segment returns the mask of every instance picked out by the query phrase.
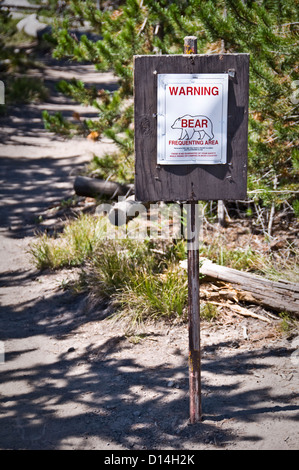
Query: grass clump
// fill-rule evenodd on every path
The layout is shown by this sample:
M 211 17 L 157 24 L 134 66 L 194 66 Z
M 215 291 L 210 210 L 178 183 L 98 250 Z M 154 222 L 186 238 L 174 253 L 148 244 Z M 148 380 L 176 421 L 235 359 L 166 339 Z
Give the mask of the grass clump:
M 105 299 L 112 303 L 115 308 L 118 318 L 127 319 L 131 326 L 139 324 L 148 319 L 179 317 L 183 317 L 188 298 L 187 274 L 185 270 L 180 268 L 179 261 L 185 257 L 185 243 L 182 239 L 176 243 L 169 241 L 137 240 L 125 238 L 113 239 L 106 238 L 106 218 L 96 218 L 91 215 L 83 215 L 68 224 L 61 233 L 56 236 L 42 235 L 31 245 L 31 252 L 38 268 L 43 269 L 47 268 L 54 269 L 81 265 L 80 290 L 84 289 L 89 293 L 91 300 L 95 304 Z
M 279 327 L 282 332 L 288 334 L 286 333 L 290 333 L 297 325 L 297 322 L 292 318 L 290 314 L 286 312 L 282 312 L 278 315 L 281 319 L 280 325 Z
M 56 269 L 73 266 L 79 266 L 92 255 L 97 245 L 103 237 L 103 226 L 98 220 L 91 216 L 86 214 L 81 216 L 77 219 L 67 224 L 62 233 L 55 236 L 51 236 L 44 234 L 37 239 L 32 245 L 30 251 L 35 261 L 36 266 L 40 269 Z
M 299 251 L 294 247 L 290 246 L 281 253 L 272 253 L 266 258 L 261 259 L 259 267 L 260 272 L 269 279 L 276 280 L 283 279 L 295 283 L 299 283 Z
M 229 249 L 224 246 L 220 243 L 215 242 L 207 246 L 203 244 L 200 250 L 200 255 L 208 258 L 217 264 L 239 270 L 246 271 L 253 271 L 258 270 L 258 266 L 260 265 L 260 255 L 254 252 L 250 247 L 246 249 L 242 250 L 238 249 Z
M 117 318 L 124 318 L 129 319 L 131 325 L 138 325 L 147 319 L 168 318 L 178 317 L 183 318 L 187 304 L 188 292 L 187 277 L 185 273 L 180 270 L 175 266 L 171 266 L 161 274 L 146 273 L 141 271 L 135 276 L 125 283 L 124 288 L 116 292 L 113 296 L 113 302 L 120 312 Z
M 217 306 L 209 302 L 207 302 L 201 307 L 200 311 L 200 315 L 203 321 L 204 320 L 205 320 L 209 322 L 216 320 L 219 314 L 217 307 Z
M 188 296 L 187 275 L 185 271 L 180 268 L 178 262 L 180 258 L 181 248 L 174 252 L 172 245 L 164 244 L 164 251 L 155 249 L 155 243 L 146 241 L 140 242 L 132 240 L 125 240 L 121 241 L 108 241 L 104 244 L 99 245 L 93 259 L 84 270 L 83 281 L 95 302 L 104 298 L 110 299 L 117 312 L 117 318 L 126 319 L 133 326 L 141 323 L 148 319 L 179 317 L 183 316 Z

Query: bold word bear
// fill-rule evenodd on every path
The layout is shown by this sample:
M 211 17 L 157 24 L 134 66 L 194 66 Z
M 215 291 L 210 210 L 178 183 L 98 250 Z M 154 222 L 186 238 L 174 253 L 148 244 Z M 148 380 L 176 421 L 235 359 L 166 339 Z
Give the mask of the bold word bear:
M 213 130 L 213 126 L 211 121 L 207 116 L 198 115 L 192 116 L 187 114 L 183 116 L 178 118 L 177 118 L 171 127 L 174 129 L 181 129 L 181 134 L 178 140 L 188 140 L 192 139 L 195 133 L 199 134 L 195 137 L 199 140 L 203 139 L 206 134 L 211 141 L 214 137 Z

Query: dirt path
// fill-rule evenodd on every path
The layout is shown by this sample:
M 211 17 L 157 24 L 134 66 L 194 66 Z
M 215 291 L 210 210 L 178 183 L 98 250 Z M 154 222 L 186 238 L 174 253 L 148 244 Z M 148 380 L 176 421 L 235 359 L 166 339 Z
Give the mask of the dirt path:
M 40 114 L 42 109 L 71 111 L 75 108 L 56 95 L 50 103 L 16 108 L 0 124 L 0 194 L 0 259 L 1 286 L 0 340 L 6 356 L 0 365 L 1 386 L 0 449 L 102 449 L 107 451 L 119 449 L 190 449 L 298 449 L 298 434 L 299 406 L 298 400 L 299 364 L 296 350 L 298 337 L 288 338 L 277 335 L 276 324 L 270 325 L 251 319 L 236 317 L 229 322 L 218 322 L 212 326 L 202 323 L 203 361 L 203 422 L 192 426 L 188 424 L 189 410 L 187 348 L 187 325 L 155 325 L 148 327 L 142 337 L 126 337 L 121 326 L 111 324 L 105 311 L 89 311 L 84 297 L 74 297 L 60 288 L 68 272 L 40 274 L 34 267 L 27 251 L 35 231 L 37 218 L 42 211 L 56 202 L 71 196 L 74 173 L 93 153 L 100 155 L 112 146 L 109 142 L 100 144 L 85 140 L 61 141 L 43 130 Z M 88 66 L 76 67 L 73 73 L 92 81 L 97 78 Z M 52 80 L 63 77 L 64 70 L 52 66 L 47 77 Z M 99 76 L 113 85 L 112 76 Z M 249 339 L 244 339 L 243 332 L 244 325 L 249 333 Z

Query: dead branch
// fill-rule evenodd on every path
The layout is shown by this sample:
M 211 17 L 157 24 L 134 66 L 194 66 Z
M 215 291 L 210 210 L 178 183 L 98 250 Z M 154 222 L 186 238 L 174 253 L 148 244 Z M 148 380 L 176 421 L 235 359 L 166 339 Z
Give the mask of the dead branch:
M 271 324 L 271 320 L 263 316 L 257 314 L 253 312 L 248 309 L 232 303 L 230 302 L 224 303 L 212 301 L 209 301 L 209 303 L 223 307 L 226 307 L 230 309 L 243 316 L 250 317 L 252 317 Z

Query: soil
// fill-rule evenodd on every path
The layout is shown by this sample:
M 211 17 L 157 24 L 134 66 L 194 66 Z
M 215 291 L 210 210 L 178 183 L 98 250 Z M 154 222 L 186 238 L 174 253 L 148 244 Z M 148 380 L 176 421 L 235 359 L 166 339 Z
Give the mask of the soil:
M 76 76 L 102 87 L 104 83 L 115 86 L 115 79 L 109 74 L 95 74 L 91 66 L 85 65 L 64 67 L 53 62 L 41 72 L 52 90 L 49 102 L 9 108 L 9 114 L 1 118 L 0 170 L 1 188 L 0 214 L 1 274 L 0 392 L 1 408 L 0 449 L 42 449 L 153 450 L 254 449 L 298 450 L 299 392 L 298 330 L 286 336 L 279 329 L 279 320 L 264 321 L 242 317 L 227 310 L 215 322 L 202 321 L 202 394 L 203 422 L 191 425 L 189 421 L 188 346 L 188 326 L 183 323 L 158 323 L 145 326 L 138 334 L 127 335 L 123 325 L 110 321 L 108 305 L 90 309 L 85 295 L 76 296 L 61 287 L 76 271 L 40 272 L 35 268 L 29 249 L 37 230 L 51 229 L 61 222 L 60 201 L 73 197 L 73 179 L 93 154 L 100 155 L 113 147 L 111 141 L 95 142 L 84 139 L 63 140 L 43 129 L 41 110 L 61 111 L 68 116 L 75 111 L 93 117 L 94 110 L 74 105 L 56 92 L 53 86 L 56 80 Z M 240 229 L 234 231 L 235 246 L 243 239 Z M 263 243 L 250 234 L 251 243 Z

